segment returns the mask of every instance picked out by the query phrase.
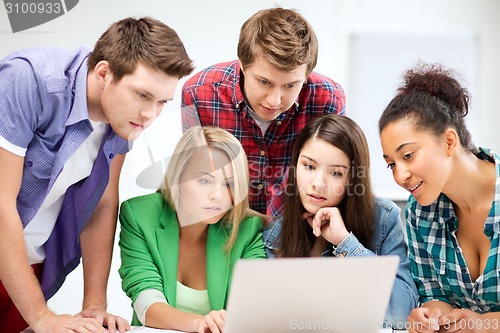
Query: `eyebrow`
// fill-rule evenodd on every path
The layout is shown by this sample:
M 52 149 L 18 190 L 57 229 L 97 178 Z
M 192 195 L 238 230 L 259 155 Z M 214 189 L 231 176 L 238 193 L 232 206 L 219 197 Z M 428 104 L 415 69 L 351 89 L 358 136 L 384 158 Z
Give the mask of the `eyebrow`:
M 273 83 L 273 80 L 271 80 L 267 78 L 264 76 L 257 74 L 255 74 L 254 77 L 255 78 L 260 80 L 263 79 L 268 81 L 272 83 Z M 297 84 L 301 82 L 303 80 L 294 80 L 296 81 L 286 83 L 282 85 L 294 84 Z
M 417 142 L 407 142 L 409 143 L 404 143 L 397 147 L 395 151 L 397 153 L 401 151 L 404 147 L 408 145 L 414 144 Z M 383 154 L 383 158 L 388 158 L 388 155 L 387 154 Z
M 133 86 L 136 91 L 139 91 L 143 93 L 152 98 L 153 98 L 157 97 L 147 89 L 135 86 Z M 159 102 L 166 102 L 171 101 L 173 100 L 173 96 L 172 98 L 168 98 L 160 100 Z
M 195 173 L 196 176 L 201 175 L 209 176 L 210 177 L 214 178 L 216 177 L 211 174 L 212 173 L 200 171 Z
M 340 164 L 332 164 L 334 165 L 329 165 L 329 167 L 339 167 L 343 168 L 348 169 L 348 167 L 344 165 Z M 319 163 L 317 161 L 312 158 L 305 155 L 303 155 L 299 156 L 307 159 L 315 163 Z
M 199 171 L 200 172 L 196 172 L 195 175 L 204 175 L 208 176 L 212 178 L 215 178 L 215 176 L 214 176 L 210 173 L 209 172 Z M 225 179 L 226 181 L 230 180 L 234 180 L 234 177 L 226 177 Z

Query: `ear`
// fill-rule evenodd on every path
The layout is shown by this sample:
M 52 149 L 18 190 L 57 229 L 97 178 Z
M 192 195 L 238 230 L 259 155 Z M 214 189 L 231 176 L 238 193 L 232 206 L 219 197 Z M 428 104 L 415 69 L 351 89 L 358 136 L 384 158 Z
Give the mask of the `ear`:
M 101 88 L 103 88 L 106 83 L 107 82 L 111 82 L 113 78 L 113 76 L 108 62 L 104 60 L 100 60 L 96 65 L 93 70 L 93 75 L 95 76 L 96 80 Z
M 244 71 L 245 70 L 243 66 L 243 65 L 239 59 L 239 63 L 240 69 L 243 73 L 244 74 L 245 74 Z
M 454 156 L 457 152 L 458 148 L 461 146 L 458 134 L 455 129 L 451 128 L 447 128 L 449 129 L 445 130 L 444 135 L 445 142 L 447 154 L 450 156 Z

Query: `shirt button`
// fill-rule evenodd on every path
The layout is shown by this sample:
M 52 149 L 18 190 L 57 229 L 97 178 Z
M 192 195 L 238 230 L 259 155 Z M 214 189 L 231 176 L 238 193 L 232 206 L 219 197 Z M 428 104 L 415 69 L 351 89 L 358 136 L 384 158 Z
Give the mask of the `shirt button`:
M 259 189 L 263 189 L 264 185 L 262 184 L 260 184 L 256 187 Z
M 236 104 L 235 107 L 237 109 L 239 109 L 240 105 L 238 104 Z
M 267 153 L 263 150 L 261 150 L 260 153 L 261 156 L 265 156 L 266 154 Z
M 109 153 L 109 157 L 111 160 L 114 156 L 115 155 L 111 153 L 110 155 Z
M 281 121 L 277 121 L 276 124 L 278 126 L 280 126 L 282 122 Z
M 32 167 L 33 166 L 33 162 L 31 161 L 27 161 L 26 165 L 28 166 L 26 167 Z

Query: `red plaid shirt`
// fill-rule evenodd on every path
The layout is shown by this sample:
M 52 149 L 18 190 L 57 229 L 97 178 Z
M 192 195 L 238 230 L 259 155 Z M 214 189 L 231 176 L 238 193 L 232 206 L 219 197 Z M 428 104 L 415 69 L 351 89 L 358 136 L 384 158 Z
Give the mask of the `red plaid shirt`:
M 313 72 L 304 85 L 294 105 L 288 110 L 277 117 L 268 128 L 264 136 L 261 130 L 249 113 L 249 106 L 243 96 L 240 86 L 241 73 L 238 60 L 214 65 L 207 68 L 196 74 L 185 83 L 182 90 L 182 119 L 183 131 L 194 125 L 210 125 L 220 127 L 227 130 L 239 139 L 248 157 L 250 176 L 250 203 L 252 208 L 262 213 L 266 213 L 268 203 L 274 194 L 281 192 L 281 186 L 283 177 L 290 162 L 292 147 L 297 136 L 309 120 L 320 115 L 331 113 L 344 114 L 345 98 L 342 87 L 325 76 Z

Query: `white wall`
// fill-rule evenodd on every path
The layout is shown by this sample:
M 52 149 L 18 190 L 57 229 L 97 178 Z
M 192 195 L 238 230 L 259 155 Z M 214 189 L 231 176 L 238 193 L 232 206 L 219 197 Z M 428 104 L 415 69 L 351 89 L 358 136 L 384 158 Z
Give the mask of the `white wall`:
M 350 69 L 349 44 L 351 35 L 357 32 L 402 33 L 446 33 L 455 32 L 476 33 L 479 39 L 478 58 L 473 100 L 476 128 L 481 129 L 472 135 L 476 145 L 488 146 L 500 152 L 500 141 L 495 127 L 500 121 L 496 98 L 500 90 L 500 33 L 500 23 L 497 18 L 500 8 L 498 0 L 406 0 L 311 0 L 307 1 L 293 0 L 212 0 L 157 1 L 113 0 L 104 1 L 90 0 L 81 0 L 75 8 L 63 16 L 25 32 L 12 34 L 4 6 L 0 7 L 0 58 L 17 49 L 38 46 L 57 45 L 72 49 L 81 45 L 92 46 L 100 35 L 111 23 L 124 17 L 149 15 L 164 21 L 178 32 L 198 70 L 216 62 L 234 59 L 236 55 L 236 47 L 240 25 L 258 9 L 272 7 L 276 4 L 289 8 L 299 9 L 316 30 L 320 44 L 319 62 L 316 70 L 333 78 L 345 88 L 349 109 L 350 87 Z M 135 184 L 135 178 L 150 162 L 149 148 L 155 161 L 168 157 L 180 135 L 180 81 L 175 100 L 166 107 L 161 117 L 135 144 L 134 150 L 127 157 L 121 180 L 121 199 L 152 192 Z M 78 313 L 82 298 L 81 266 L 71 274 L 63 287 L 49 303 L 55 311 L 63 313 Z M 109 284 L 109 310 L 127 318 L 131 317 L 130 302 L 121 290 L 118 273 L 119 257 L 116 247 Z M 381 110 L 366 110 L 366 112 L 381 112 Z M 379 159 L 379 156 L 372 156 L 372 160 Z

